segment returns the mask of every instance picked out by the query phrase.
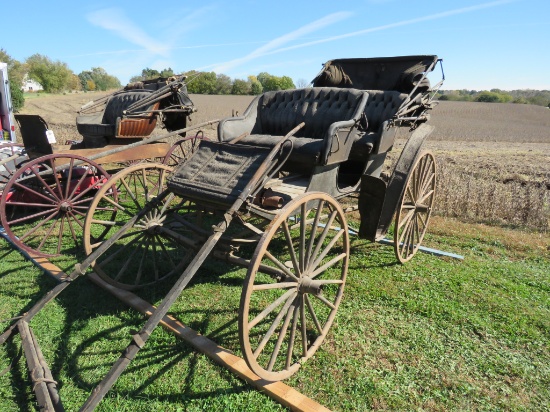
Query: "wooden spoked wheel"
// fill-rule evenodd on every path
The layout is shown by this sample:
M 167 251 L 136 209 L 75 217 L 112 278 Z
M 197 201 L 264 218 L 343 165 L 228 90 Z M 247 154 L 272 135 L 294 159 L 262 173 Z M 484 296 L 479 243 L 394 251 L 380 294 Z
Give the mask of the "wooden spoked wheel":
M 394 249 L 397 259 L 402 263 L 409 261 L 418 251 L 427 229 L 434 202 L 436 191 L 436 166 L 435 159 L 432 153 L 425 152 L 419 156 L 407 178 L 403 196 L 399 204 L 396 216 L 394 234 Z
M 81 240 L 85 217 L 95 194 L 103 186 L 110 176 L 100 165 L 81 156 L 68 154 L 55 154 L 41 157 L 29 162 L 16 171 L 5 187 L 0 203 L 0 216 L 2 225 L 12 241 L 21 249 L 38 256 L 49 257 L 67 253 L 74 253 L 82 247 Z M 110 197 L 117 195 L 111 192 Z
M 182 139 L 174 143 L 168 151 L 162 162 L 164 164 L 174 167 L 182 163 L 188 159 L 198 148 L 201 142 L 204 138 L 195 136 Z
M 309 192 L 291 201 L 282 209 L 263 235 L 253 255 L 242 292 L 239 316 L 239 336 L 245 359 L 251 369 L 261 378 L 272 381 L 284 379 L 296 372 L 304 362 L 314 354 L 326 336 L 334 319 L 342 297 L 347 273 L 350 249 L 347 223 L 342 208 L 336 200 L 325 193 Z
M 132 226 L 92 264 L 95 272 L 107 282 L 123 289 L 130 290 L 153 284 L 166 278 L 183 268 L 193 255 L 189 245 L 189 229 L 182 223 L 183 217 L 178 214 L 194 213 L 194 205 L 170 193 L 163 201 Z M 166 187 L 166 178 L 173 169 L 169 166 L 158 163 L 141 163 L 130 167 L 114 175 L 94 199 L 85 221 L 84 242 L 86 254 L 90 254 L 104 241 L 106 241 L 130 219 L 141 211 L 146 204 L 158 196 Z M 117 200 L 113 201 L 110 195 L 111 190 L 117 192 Z M 97 235 L 108 231 L 99 240 Z

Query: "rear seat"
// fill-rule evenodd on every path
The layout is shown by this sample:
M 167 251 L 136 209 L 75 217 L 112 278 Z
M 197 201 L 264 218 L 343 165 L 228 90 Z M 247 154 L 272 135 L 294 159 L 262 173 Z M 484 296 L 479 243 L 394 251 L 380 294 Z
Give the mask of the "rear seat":
M 85 147 L 100 147 L 107 143 L 107 138 L 122 137 L 146 137 L 151 133 L 156 124 L 156 116 L 148 114 L 147 119 L 124 119 L 137 122 L 146 123 L 145 127 L 134 127 L 135 132 L 125 133 L 121 136 L 120 123 L 124 111 L 130 106 L 136 102 L 150 95 L 152 90 L 139 90 L 127 91 L 111 96 L 108 101 L 103 111 L 96 113 L 79 115 L 76 119 L 77 130 L 83 136 Z M 148 111 L 158 107 L 158 102 L 142 109 Z

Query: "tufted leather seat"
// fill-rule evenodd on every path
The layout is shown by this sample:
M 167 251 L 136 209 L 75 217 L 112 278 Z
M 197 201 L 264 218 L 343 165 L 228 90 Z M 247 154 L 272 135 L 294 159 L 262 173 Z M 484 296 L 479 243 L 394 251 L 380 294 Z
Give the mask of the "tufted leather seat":
M 292 137 L 293 149 L 290 158 L 284 166 L 285 170 L 302 173 L 309 173 L 316 164 L 324 164 L 331 150 L 330 127 L 340 122 L 345 121 L 359 122 L 368 95 L 362 90 L 322 87 L 268 92 L 253 101 L 242 117 L 225 119 L 220 122 L 218 129 L 218 136 L 220 141 L 229 141 L 248 131 L 250 135 L 240 140 L 239 144 L 252 145 L 264 148 L 271 148 L 287 133 L 303 121 L 306 125 Z
M 364 112 L 368 123 L 367 130 L 364 134 L 358 136 L 352 147 L 350 154 L 349 160 L 364 161 L 373 150 L 375 146 L 378 142 L 382 133 L 381 127 L 384 122 L 390 120 L 395 114 L 403 102 L 407 98 L 407 94 L 394 91 L 368 90 L 369 96 Z
M 368 131 L 375 132 L 379 132 L 379 129 L 383 122 L 392 118 L 403 102 L 407 97 L 407 94 L 394 91 L 368 90 L 369 97 L 364 111 L 368 122 Z

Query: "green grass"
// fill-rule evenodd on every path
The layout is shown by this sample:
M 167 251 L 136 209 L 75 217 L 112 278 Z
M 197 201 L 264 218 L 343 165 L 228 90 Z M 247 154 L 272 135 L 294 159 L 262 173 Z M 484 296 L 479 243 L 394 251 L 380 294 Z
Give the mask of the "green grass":
M 331 331 L 319 350 L 287 384 L 334 410 L 550 410 L 550 268 L 548 236 L 460 223 L 452 220 L 435 219 L 431 234 L 426 236 L 427 245 L 465 255 L 464 261 L 419 254 L 406 265 L 397 265 L 391 248 L 356 239 L 352 243 L 352 254 L 344 298 Z M 31 324 L 60 388 L 66 410 L 77 410 L 129 341 L 130 330 L 141 327 L 143 316 L 125 306 L 82 277 L 36 317 Z M 99 411 L 152 410 L 184 411 L 225 410 L 277 411 L 283 408 L 165 331 L 159 328 L 99 406 Z M 245 271 L 210 259 L 170 311 L 186 324 L 240 355 L 237 321 L 240 294 Z M 0 243 L 0 319 L 14 316 L 34 302 L 56 283 L 14 252 L 3 239 Z M 26 366 L 22 358 L 15 369 L 0 378 L 0 411 L 36 410 L 35 401 L 27 376 Z M 17 354 L 19 342 L 17 338 L 0 349 L 0 370 Z M 171 284 L 166 283 L 139 293 L 147 300 L 158 303 Z M 54 262 L 69 271 L 76 259 L 63 258 Z

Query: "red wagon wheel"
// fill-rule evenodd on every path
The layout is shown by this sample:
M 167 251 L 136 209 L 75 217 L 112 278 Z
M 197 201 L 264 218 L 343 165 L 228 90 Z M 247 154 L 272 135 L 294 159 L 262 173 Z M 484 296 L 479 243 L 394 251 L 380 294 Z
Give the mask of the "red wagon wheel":
M 397 259 L 402 263 L 409 261 L 416 254 L 425 235 L 433 208 L 436 190 L 436 166 L 435 159 L 432 153 L 428 152 L 424 152 L 417 160 L 407 178 L 405 190 L 397 211 L 395 223 L 394 236 L 394 249 Z
M 243 287 L 239 316 L 239 336 L 245 359 L 252 370 L 263 379 L 274 381 L 287 378 L 297 371 L 303 362 L 310 358 L 319 347 L 329 331 L 342 297 L 347 273 L 350 249 L 347 223 L 341 206 L 335 199 L 325 193 L 309 192 L 293 200 L 282 209 L 263 235 L 254 253 Z
M 69 154 L 54 154 L 37 158 L 18 170 L 6 184 L 0 203 L 0 217 L 2 225 L 12 241 L 21 249 L 39 256 L 48 257 L 57 256 L 63 253 L 73 253 L 81 247 L 81 237 L 86 213 L 96 192 L 109 179 L 109 174 L 98 164 L 81 156 Z

